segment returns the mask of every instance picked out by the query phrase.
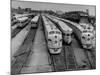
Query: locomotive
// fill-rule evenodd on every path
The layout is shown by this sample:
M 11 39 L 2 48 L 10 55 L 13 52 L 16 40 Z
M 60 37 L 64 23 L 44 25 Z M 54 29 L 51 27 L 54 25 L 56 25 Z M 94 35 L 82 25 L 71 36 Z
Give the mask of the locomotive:
M 37 28 L 37 24 L 39 19 L 39 15 L 36 15 L 31 21 L 31 28 Z
M 62 47 L 62 34 L 60 30 L 47 18 L 44 16 L 42 16 L 44 25 L 45 34 L 48 47 L 50 53 L 53 54 L 57 54 L 61 53 Z

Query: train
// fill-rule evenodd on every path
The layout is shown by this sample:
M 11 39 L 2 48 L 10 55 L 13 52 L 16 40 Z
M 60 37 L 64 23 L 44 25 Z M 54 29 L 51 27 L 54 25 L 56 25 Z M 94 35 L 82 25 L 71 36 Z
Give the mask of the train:
M 95 42 L 94 38 L 95 40 L 94 34 L 91 32 L 87 32 L 83 31 L 81 37 L 82 41 L 81 39 L 83 47 L 83 48 L 90 49 L 92 49 L 94 47 L 95 43 L 94 40 Z
M 87 32 L 88 33 L 86 39 L 86 43 L 92 43 L 92 45 L 90 48 L 92 48 L 93 45 L 93 49 L 94 48 L 96 43 L 96 33 L 95 29 L 92 24 L 88 22 L 88 19 L 86 23 L 86 21 L 83 20 L 85 19 L 81 19 L 80 23 L 79 21 L 80 26 L 84 28 L 84 31 L 82 32 Z M 92 41 L 90 42 L 88 37 L 91 36 L 93 37 L 90 37 Z M 86 48 L 85 45 L 84 47 Z M 90 33 L 91 33 L 91 34 L 90 35 Z
M 13 17 L 17 18 L 26 17 L 30 14 L 15 14 Z
M 11 21 L 11 31 L 12 31 L 18 27 L 19 26 L 19 22 L 14 16 Z
M 50 19 L 54 21 L 55 22 L 56 22 L 58 28 L 62 31 L 63 35 L 63 41 L 67 44 L 71 44 L 72 40 L 73 29 L 70 27 L 65 23 L 59 19 L 54 17 L 53 17 Z M 50 18 L 50 17 L 49 16 L 49 18 Z
M 37 15 L 32 19 L 31 20 L 30 24 L 31 22 L 31 28 L 37 28 L 38 27 L 37 24 L 39 19 L 39 15 Z
M 17 23 L 18 23 L 17 17 L 15 16 L 11 16 L 11 26 L 13 26 Z
M 48 47 L 50 53 L 53 54 L 57 54 L 61 53 L 62 47 L 62 32 L 52 23 L 49 19 L 42 15 L 43 23 L 45 34 Z
M 18 23 L 18 27 L 21 28 L 22 28 L 27 24 L 29 20 L 28 17 L 20 17 L 22 18 L 17 18 Z
M 11 21 L 11 26 L 13 26 L 18 23 L 18 20 L 14 19 L 12 20 Z
M 72 22 L 72 21 L 67 20 L 60 18 L 58 19 L 60 19 L 64 22 L 68 24 L 69 24 L 70 27 L 73 28 L 74 32 L 76 36 L 80 42 L 80 44 L 81 44 L 83 48 L 87 49 L 91 49 L 95 47 L 95 37 L 94 33 L 90 30 L 87 30 L 83 28 L 80 24 Z
M 14 29 L 19 28 L 24 28 L 29 22 L 29 21 L 28 17 L 20 17 L 22 18 L 17 18 L 16 21 L 17 23 L 11 26 L 11 33 Z
M 11 26 L 11 33 L 14 29 L 19 28 L 24 28 L 31 20 L 33 18 L 29 17 L 32 15 L 24 14 L 17 14 L 13 16 L 12 15 Z M 35 15 L 31 16 L 33 17 Z
M 36 15 L 32 14 L 16 14 L 12 16 L 11 17 L 11 26 L 16 25 L 14 24 L 18 23 L 19 19 L 22 20 L 23 20 L 27 17 L 29 19 L 31 19 Z

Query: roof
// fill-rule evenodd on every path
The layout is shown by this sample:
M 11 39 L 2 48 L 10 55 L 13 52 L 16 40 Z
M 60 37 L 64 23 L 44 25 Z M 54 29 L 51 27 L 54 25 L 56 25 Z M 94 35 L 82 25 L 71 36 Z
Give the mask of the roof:
M 27 19 L 29 18 L 27 17 L 20 17 L 22 18 L 17 18 L 17 20 L 22 21 L 26 20 Z
M 63 22 L 59 20 L 59 18 L 53 16 L 52 19 L 59 24 L 59 26 L 65 31 L 69 31 L 67 30 L 72 31 L 72 28 L 71 28 L 66 24 Z
M 72 31 L 72 27 L 71 29 L 68 25 L 61 21 L 58 22 L 58 23 L 61 28 L 65 31 L 69 31 L 67 30 Z
M 43 16 L 44 23 L 46 28 L 47 28 L 48 32 L 52 30 L 55 31 L 60 31 L 50 20 Z
M 30 21 L 37 22 L 39 18 L 39 15 L 36 16 Z
M 71 14 L 69 15 L 74 14 L 82 16 L 88 16 L 88 13 L 83 11 L 70 11 L 72 12 L 67 12 L 64 14 L 68 15 Z
M 15 18 L 24 17 L 28 15 L 29 14 L 15 14 L 14 18 L 15 16 Z

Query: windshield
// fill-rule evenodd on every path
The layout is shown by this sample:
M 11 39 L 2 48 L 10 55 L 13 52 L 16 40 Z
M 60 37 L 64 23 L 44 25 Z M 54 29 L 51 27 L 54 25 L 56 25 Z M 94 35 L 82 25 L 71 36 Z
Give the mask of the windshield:
M 58 31 L 55 32 L 58 34 L 60 34 L 60 32 Z
M 50 32 L 48 33 L 50 34 L 54 34 L 56 32 L 52 31 Z
M 58 34 L 62 34 L 58 31 L 52 31 L 48 33 L 51 34 L 55 34 L 53 33 Z

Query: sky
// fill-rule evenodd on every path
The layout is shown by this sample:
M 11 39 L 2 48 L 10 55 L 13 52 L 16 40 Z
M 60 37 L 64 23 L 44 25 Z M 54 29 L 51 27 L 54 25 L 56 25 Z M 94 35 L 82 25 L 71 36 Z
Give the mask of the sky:
M 96 14 L 95 9 L 96 11 L 95 6 L 89 5 L 78 5 L 72 4 L 74 5 L 70 4 L 66 4 L 54 3 L 48 3 L 40 2 L 36 2 L 32 1 L 34 2 L 30 1 L 20 1 L 12 0 L 11 5 L 13 8 L 16 8 L 20 6 L 22 8 L 31 8 L 37 10 L 47 10 L 60 11 L 65 11 L 63 12 L 67 11 L 65 12 L 70 11 L 86 11 L 87 8 L 89 11 L 89 15 L 95 16 Z

